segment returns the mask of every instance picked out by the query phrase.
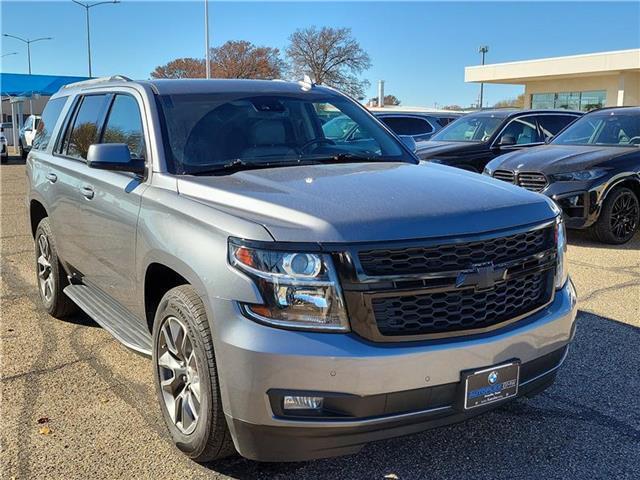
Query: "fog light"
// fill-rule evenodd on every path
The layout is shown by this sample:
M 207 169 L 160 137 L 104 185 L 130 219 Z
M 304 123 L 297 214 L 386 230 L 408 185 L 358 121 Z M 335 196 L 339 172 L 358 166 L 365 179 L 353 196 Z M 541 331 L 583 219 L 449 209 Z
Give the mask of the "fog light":
M 307 396 L 284 396 L 283 407 L 284 410 L 321 410 L 323 403 L 323 397 Z

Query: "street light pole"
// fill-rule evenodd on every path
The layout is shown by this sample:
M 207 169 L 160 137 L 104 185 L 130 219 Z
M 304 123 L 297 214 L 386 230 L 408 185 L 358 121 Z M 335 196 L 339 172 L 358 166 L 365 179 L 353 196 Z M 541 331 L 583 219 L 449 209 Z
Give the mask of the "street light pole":
M 52 40 L 52 37 L 44 37 L 33 39 L 27 39 L 13 35 L 8 34 L 4 33 L 3 36 L 13 38 L 23 42 L 27 45 L 28 61 L 28 72 L 31 76 L 31 63 L 30 48 L 30 44 L 40 41 L 47 40 Z M 11 55 L 10 53 L 6 55 Z
M 89 12 L 90 8 L 100 5 L 105 4 L 115 4 L 119 3 L 119 0 L 102 1 L 94 3 L 86 3 L 76 0 L 71 0 L 75 3 L 81 6 L 85 9 L 86 17 L 87 41 L 88 65 L 88 76 L 92 77 L 91 49 L 90 34 L 90 27 Z
M 204 0 L 205 6 L 205 64 L 206 78 L 209 79 L 211 74 L 210 69 L 210 57 L 209 44 L 210 46 L 209 37 L 209 17 L 208 4 L 208 0 Z
M 484 45 L 479 48 L 479 53 L 481 53 L 482 57 L 482 65 L 485 65 L 485 54 L 489 51 L 488 46 Z M 480 87 L 479 108 L 482 109 L 483 107 L 483 88 L 484 84 L 485 83 L 481 82 Z

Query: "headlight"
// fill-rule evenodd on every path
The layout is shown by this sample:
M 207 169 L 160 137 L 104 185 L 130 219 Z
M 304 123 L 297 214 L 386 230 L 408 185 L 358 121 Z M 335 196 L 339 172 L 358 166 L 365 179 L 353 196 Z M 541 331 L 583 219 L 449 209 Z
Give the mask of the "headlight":
M 599 168 L 597 169 L 585 170 L 572 172 L 560 173 L 550 175 L 551 181 L 584 181 L 591 180 L 599 178 L 603 176 L 607 173 L 607 170 Z
M 558 216 L 556 221 L 555 234 L 557 253 L 556 282 L 555 287 L 559 289 L 563 288 L 568 278 L 567 262 L 566 257 L 567 250 L 566 229 L 562 216 Z
M 229 263 L 248 274 L 255 281 L 264 301 L 263 305 L 242 304 L 243 312 L 252 319 L 275 326 L 323 331 L 349 331 L 349 325 L 339 284 L 331 257 L 327 254 L 300 252 L 290 252 L 253 248 L 232 240 L 229 244 Z

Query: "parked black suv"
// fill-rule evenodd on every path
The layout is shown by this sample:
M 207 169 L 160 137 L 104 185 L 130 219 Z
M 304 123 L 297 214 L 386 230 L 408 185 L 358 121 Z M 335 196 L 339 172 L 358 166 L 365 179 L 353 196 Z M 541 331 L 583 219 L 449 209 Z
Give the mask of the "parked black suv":
M 488 162 L 500 155 L 513 150 L 542 144 L 582 114 L 582 112 L 550 110 L 525 110 L 502 109 L 498 110 L 486 110 L 466 115 L 451 123 L 431 137 L 431 141 L 423 143 L 418 147 L 417 154 L 420 159 L 452 166 L 480 173 Z
M 484 173 L 534 191 L 542 192 L 554 199 L 563 210 L 568 228 L 590 228 L 598 240 L 608 243 L 617 244 L 628 242 L 639 228 L 640 220 L 640 107 L 624 108 L 603 109 L 589 113 L 563 131 L 547 145 L 501 156 L 488 164 Z

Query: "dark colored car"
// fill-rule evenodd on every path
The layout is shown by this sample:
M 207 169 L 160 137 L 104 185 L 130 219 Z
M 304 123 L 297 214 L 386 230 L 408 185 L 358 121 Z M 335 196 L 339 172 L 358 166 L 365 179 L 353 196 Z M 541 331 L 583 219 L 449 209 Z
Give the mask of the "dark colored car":
M 629 241 L 638 229 L 640 215 L 640 107 L 603 109 L 589 113 L 565 129 L 547 145 L 501 156 L 487 165 L 484 173 L 534 191 L 542 192 L 556 201 L 563 210 L 567 227 L 579 229 L 590 228 L 597 239 L 605 243 L 620 244 Z
M 488 162 L 500 155 L 515 150 L 542 144 L 583 114 L 581 112 L 550 110 L 523 110 L 503 109 L 501 110 L 486 110 L 466 115 L 451 123 L 431 137 L 431 140 L 418 146 L 417 154 L 420 159 L 452 166 L 480 173 Z
M 433 134 L 440 130 L 449 123 L 461 116 L 461 114 L 455 113 L 431 112 L 388 112 L 374 111 L 373 114 L 395 133 L 400 136 L 411 136 L 415 142 L 423 142 L 429 140 Z M 355 123 L 347 116 L 335 116 L 322 125 L 325 135 L 335 141 L 356 142 L 370 140 L 370 135 L 366 132 L 362 132 Z
M 412 136 L 416 142 L 420 142 L 429 140 L 437 132 L 453 121 L 462 116 L 462 114 L 453 113 L 431 112 L 373 112 L 375 116 L 394 132 L 398 135 L 408 136 Z

